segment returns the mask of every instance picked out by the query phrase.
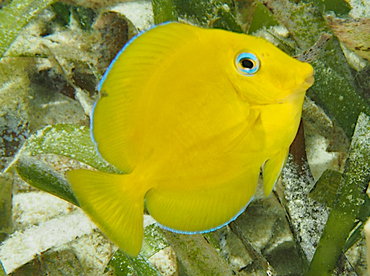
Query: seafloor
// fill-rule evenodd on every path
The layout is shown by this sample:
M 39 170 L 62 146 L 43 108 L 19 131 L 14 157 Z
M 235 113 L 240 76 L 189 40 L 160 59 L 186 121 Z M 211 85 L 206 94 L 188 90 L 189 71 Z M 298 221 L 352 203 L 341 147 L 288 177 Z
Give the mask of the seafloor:
M 121 1 L 13 1 L 0 1 L 0 81 L 0 165 L 2 172 L 0 178 L 0 259 L 4 271 L 0 275 L 263 275 L 302 275 L 315 268 L 314 255 L 323 257 L 318 249 L 330 246 L 319 240 L 322 235 L 345 235 L 345 239 L 328 253 L 335 261 L 331 271 L 323 275 L 367 275 L 366 250 L 363 226 L 370 214 L 369 201 L 363 187 L 369 180 L 370 151 L 368 118 L 365 114 L 370 115 L 370 39 L 370 1 L 353 0 L 332 6 L 332 1 L 303 1 L 299 3 L 284 1 L 213 1 L 152 1 L 145 0 Z M 236 221 L 214 232 L 203 235 L 180 235 L 159 229 L 151 217 L 145 214 L 145 242 L 142 253 L 138 259 L 127 258 L 111 243 L 76 205 L 63 175 L 67 170 L 81 167 L 114 170 L 97 157 L 89 139 L 89 118 L 93 104 L 97 97 L 96 87 L 109 63 L 121 47 L 135 34 L 161 22 L 161 14 L 171 2 L 178 9 L 162 17 L 207 27 L 218 27 L 245 32 L 254 28 L 252 34 L 265 37 L 292 55 L 298 55 L 312 46 L 324 31 L 333 37 L 313 61 L 316 83 L 308 92 L 303 108 L 303 124 L 282 176 L 273 193 L 266 199 L 257 193 L 255 200 Z M 338 219 L 338 229 L 324 228 L 331 215 L 337 213 L 342 214 L 351 213 L 348 233 L 339 229 L 342 224 Z M 253 9 L 264 21 L 259 23 L 247 10 Z M 343 207 L 342 197 L 359 203 Z M 283 10 L 292 15 L 288 20 L 284 16 Z

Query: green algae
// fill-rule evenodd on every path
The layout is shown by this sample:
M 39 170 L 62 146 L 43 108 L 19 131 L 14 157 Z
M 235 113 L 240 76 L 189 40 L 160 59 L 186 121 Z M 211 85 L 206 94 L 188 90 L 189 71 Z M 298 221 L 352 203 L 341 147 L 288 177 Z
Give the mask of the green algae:
M 38 257 L 25 264 L 14 271 L 8 275 L 15 276 L 21 276 L 25 275 L 29 276 L 46 275 L 60 276 L 77 275 L 86 275 L 84 272 L 83 267 L 78 258 L 73 250 L 69 249 L 59 249 L 53 250 L 53 249 L 42 253 L 38 255 Z
M 268 29 L 269 27 L 279 25 L 279 23 L 271 12 L 263 5 L 259 2 L 256 3 L 254 14 L 248 31 L 249 35 L 250 34 L 264 27 L 264 28 Z
M 4 240 L 11 231 L 13 225 L 12 216 L 12 197 L 13 179 L 10 173 L 0 173 L 0 243 Z
M 152 0 L 152 4 L 154 17 L 154 24 L 158 24 L 169 21 L 176 21 L 178 20 L 178 16 L 176 7 L 174 4 L 173 0 Z
M 331 116 L 346 130 L 347 135 L 351 137 L 359 112 L 364 111 L 368 112 L 368 108 L 353 88 L 353 79 L 339 49 L 338 41 L 334 38 L 326 50 L 318 60 L 314 61 L 316 84 L 309 94 L 328 111 Z M 95 146 L 90 140 L 89 129 L 85 127 L 81 130 L 79 126 L 56 125 L 47 127 L 45 132 L 36 138 L 32 137 L 29 142 L 36 142 L 30 146 L 26 144 L 22 154 L 59 154 L 78 160 L 102 171 L 115 172 L 118 171 L 106 164 L 104 160 L 96 153 Z M 310 4 L 304 4 L 302 9 L 293 4 L 284 7 L 292 17 L 285 21 L 280 18 L 279 22 L 283 22 L 293 34 L 302 50 L 310 47 L 317 37 L 312 34 L 321 31 L 330 32 L 321 20 L 322 18 L 319 12 L 315 11 L 314 6 Z M 219 27 L 238 31 L 240 25 L 235 18 L 234 7 L 223 2 L 212 1 L 219 4 L 206 12 L 199 6 L 190 7 L 178 5 L 174 14 L 170 7 L 172 15 L 169 20 L 177 20 L 180 13 L 180 18 L 197 20 L 202 26 Z M 30 172 L 30 183 L 38 178 L 38 174 L 33 174 L 33 170 L 40 170 L 40 174 L 46 186 L 48 181 L 59 183 L 47 174 L 43 174 L 43 170 L 48 171 L 39 161 L 32 162 L 30 157 L 28 161 Z M 201 269 L 207 266 L 197 265 L 198 260 L 182 257 L 182 270 L 194 273 L 201 273 Z M 127 260 L 127 268 L 131 267 L 130 273 L 140 275 L 147 270 L 139 268 L 142 265 L 147 267 L 147 262 L 144 257 L 140 257 L 144 262 Z M 269 12 L 265 5 L 259 5 L 272 21 L 269 26 L 273 26 L 277 21 L 275 15 Z M 180 253 L 185 254 L 185 249 L 198 244 L 191 241 L 190 236 L 185 236 L 186 241 Z M 147 250 L 152 253 L 156 251 L 156 242 L 161 243 L 162 241 L 155 239 L 151 243 Z M 197 251 L 187 252 L 195 255 L 202 254 L 203 248 L 207 244 L 200 242 Z M 16 165 L 20 170 L 28 168 L 24 163 L 25 158 L 21 157 Z M 211 243 L 211 249 L 217 251 L 221 250 L 214 238 Z M 283 244 L 283 251 L 277 250 L 275 256 L 284 255 L 284 250 L 290 249 Z M 312 15 L 317 19 L 313 20 L 299 18 L 308 14 Z M 344 251 L 354 243 L 347 239 Z M 221 269 L 226 268 L 227 274 L 230 269 L 224 266 L 221 261 Z M 156 23 L 167 21 L 158 17 Z M 297 9 L 296 13 L 291 12 L 290 8 Z M 182 236 L 178 235 L 174 238 L 181 240 Z M 284 263 L 285 269 L 289 270 L 288 265 Z M 308 27 L 300 33 L 304 25 Z M 65 141 L 59 137 L 66 135 Z M 362 228 L 353 232 L 358 234 Z M 259 15 L 256 11 L 255 21 Z M 174 0 L 172 4 L 181 2 Z M 212 264 L 217 267 L 217 261 Z M 326 203 L 326 198 L 321 199 Z M 332 204 L 332 199 L 327 204 Z M 294 21 L 296 25 L 290 25 Z M 211 235 L 205 235 L 208 239 Z M 198 237 L 194 239 L 199 242 Z M 194 11 L 199 8 L 199 12 Z M 145 246 L 144 240 L 143 251 Z
M 329 207 L 332 205 L 334 201 L 337 194 L 341 179 L 342 175 L 340 172 L 334 170 L 326 169 L 319 179 L 315 185 L 314 189 L 310 192 L 310 197 L 315 200 Z
M 355 221 L 359 213 L 362 206 L 365 202 L 366 192 L 370 178 L 370 117 L 364 114 L 360 114 L 351 145 L 349 154 L 339 189 L 323 233 L 307 274 L 307 276 L 322 275 L 331 275 L 336 265 L 346 243 L 348 237 L 355 225 Z
M 339 172 L 334 170 L 328 169 L 323 173 L 313 189 L 310 193 L 309 196 L 316 201 L 321 203 L 328 207 L 332 208 L 335 200 L 338 194 L 338 189 L 341 183 L 342 178 L 342 174 Z M 356 217 L 359 221 L 356 225 L 352 231 L 345 244 L 342 251 L 346 252 L 363 237 L 362 231 L 363 231 L 364 224 L 370 215 L 370 198 L 365 196 L 364 200 L 364 204 L 361 205 L 358 215 Z
M 88 31 L 92 30 L 92 25 L 93 25 L 96 18 L 97 14 L 93 9 L 80 6 L 74 6 L 76 7 L 72 7 L 72 9 L 73 13 L 79 24 L 82 30 Z
M 105 161 L 98 153 L 95 148 L 95 145 L 91 139 L 90 134 L 90 128 L 78 125 L 58 124 L 52 126 L 48 126 L 38 131 L 33 135 L 29 137 L 29 138 L 19 151 L 18 155 L 55 154 L 71 158 L 91 166 L 105 172 L 118 173 L 119 171 Z
M 50 167 L 45 163 L 37 160 L 37 159 L 27 156 L 21 156 L 16 164 L 16 170 L 19 176 L 26 182 L 32 186 L 61 198 L 77 206 L 79 206 L 78 202 L 73 193 L 68 183 L 65 178 Z
M 188 1 L 174 0 L 178 10 L 179 17 L 188 20 L 195 20 L 199 24 L 207 27 L 218 28 L 224 29 L 239 33 L 243 32 L 241 27 L 236 18 L 236 12 L 235 7 L 232 1 L 228 0 L 213 0 L 204 1 L 192 0 Z
M 195 22 L 198 24 L 206 27 L 219 28 L 241 33 L 243 31 L 236 17 L 236 11 L 235 6 L 232 1 L 228 0 L 201 1 L 195 0 L 184 1 L 180 0 L 173 0 L 169 1 L 163 0 L 152 0 L 154 18 L 154 22 L 157 24 L 169 21 L 178 21 L 180 18 L 191 22 Z
M 315 60 L 312 64 L 315 70 L 315 82 L 311 89 L 306 94 L 313 99 L 326 110 L 331 117 L 343 128 L 348 137 L 352 136 L 355 124 L 359 114 L 363 112 L 370 115 L 370 107 L 362 97 L 356 91 L 353 80 L 348 80 L 337 68 L 342 66 L 335 66 L 335 62 L 332 61 L 333 57 L 327 57 L 320 60 Z M 342 64 L 345 68 L 349 66 L 337 60 L 338 64 Z M 327 54 L 333 53 L 334 51 L 326 49 Z
M 342 0 L 304 0 L 303 2 L 309 3 L 313 3 L 317 6 L 321 13 L 331 12 L 335 12 L 338 15 L 346 15 L 350 12 L 351 8 L 349 4 L 346 1 Z
M 140 255 L 138 257 L 134 258 L 129 257 L 124 253 L 122 251 L 118 250 L 111 259 L 106 268 L 106 272 L 109 271 L 109 275 L 120 276 L 129 276 L 133 275 L 138 276 L 161 276 L 161 274 L 153 267 L 154 266 Z
M 142 249 L 139 255 L 135 258 L 127 256 L 124 252 L 120 250 L 116 251 L 107 266 L 105 271 L 110 271 L 116 276 L 136 275 L 149 276 L 159 276 L 161 275 L 154 267 L 148 259 L 157 253 L 169 246 L 169 245 L 163 234 L 161 230 L 157 224 L 152 224 L 144 227 L 144 238 L 143 242 Z
M 2 57 L 15 39 L 22 31 L 25 26 L 40 12 L 51 5 L 56 12 L 60 21 L 63 25 L 67 25 L 69 22 L 69 6 L 60 3 L 53 0 L 16 0 L 4 5 L 0 10 L 0 58 Z M 96 14 L 92 9 L 79 6 L 75 6 L 73 9 L 75 17 L 83 30 L 90 30 Z
M 4 268 L 0 259 L 0 276 L 6 276 L 6 274 L 4 270 Z
M 70 22 L 70 17 L 71 13 L 69 7 L 69 5 L 63 3 L 57 2 L 51 5 L 51 6 L 54 11 L 55 11 L 56 15 L 54 19 L 57 22 L 61 25 L 63 26 L 67 26 Z
M 191 235 L 174 233 L 166 230 L 163 230 L 165 236 L 167 240 L 171 245 L 176 253 L 178 259 L 185 275 L 198 276 L 203 276 L 206 271 L 209 275 L 220 276 L 228 276 L 235 275 L 235 272 L 227 265 L 225 261 L 207 241 L 203 236 L 199 234 Z
M 144 230 L 144 238 L 141 252 L 140 254 L 147 259 L 149 258 L 160 251 L 169 246 L 169 244 L 165 238 L 162 231 L 157 224 L 153 223 L 153 224 L 146 226 Z
M 41 11 L 50 5 L 55 0 L 14 0 L 0 9 L 0 59 L 13 41 L 19 34 L 22 30 L 25 25 Z
M 252 259 L 254 263 L 245 269 L 250 273 L 257 270 L 267 271 L 268 270 L 272 271 L 277 275 L 300 275 L 305 271 L 308 266 L 308 261 L 299 243 L 297 238 L 291 230 L 291 225 L 286 215 L 286 211 L 274 194 L 266 198 L 252 201 L 247 208 L 246 212 L 242 213 L 234 222 L 230 223 L 231 230 L 240 238 Z

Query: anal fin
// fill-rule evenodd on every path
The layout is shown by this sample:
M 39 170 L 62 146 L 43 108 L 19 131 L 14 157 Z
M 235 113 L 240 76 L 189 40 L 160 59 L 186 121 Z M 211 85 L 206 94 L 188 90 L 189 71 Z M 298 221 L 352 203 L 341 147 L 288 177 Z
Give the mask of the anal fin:
M 196 179 L 188 180 L 189 184 L 180 190 L 168 190 L 152 188 L 145 196 L 147 209 L 154 219 L 162 226 L 169 230 L 182 233 L 190 234 L 208 232 L 219 228 L 233 220 L 241 213 L 253 198 L 259 173 L 259 168 L 255 168 L 232 180 L 213 186 L 209 186 L 205 185 L 205 179 Z

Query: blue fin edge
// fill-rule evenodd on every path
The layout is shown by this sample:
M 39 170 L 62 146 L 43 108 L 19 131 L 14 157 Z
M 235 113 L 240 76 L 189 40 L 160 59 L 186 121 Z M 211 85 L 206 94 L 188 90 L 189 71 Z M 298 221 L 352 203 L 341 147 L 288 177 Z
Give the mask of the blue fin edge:
M 156 222 L 160 227 L 164 229 L 175 233 L 184 234 L 202 234 L 211 232 L 219 229 L 227 225 L 238 218 L 246 209 L 254 198 L 254 195 L 245 206 L 232 218 L 228 221 L 221 225 L 207 230 L 199 231 L 182 231 L 174 229 L 171 228 L 163 225 L 156 221 Z

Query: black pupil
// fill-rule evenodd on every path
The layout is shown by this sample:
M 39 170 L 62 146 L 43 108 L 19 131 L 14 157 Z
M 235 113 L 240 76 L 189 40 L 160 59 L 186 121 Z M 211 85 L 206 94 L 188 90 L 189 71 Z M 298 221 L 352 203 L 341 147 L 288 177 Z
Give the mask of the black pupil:
M 252 69 L 254 66 L 254 62 L 249 59 L 242 59 L 241 62 L 240 61 L 242 67 L 248 69 Z

